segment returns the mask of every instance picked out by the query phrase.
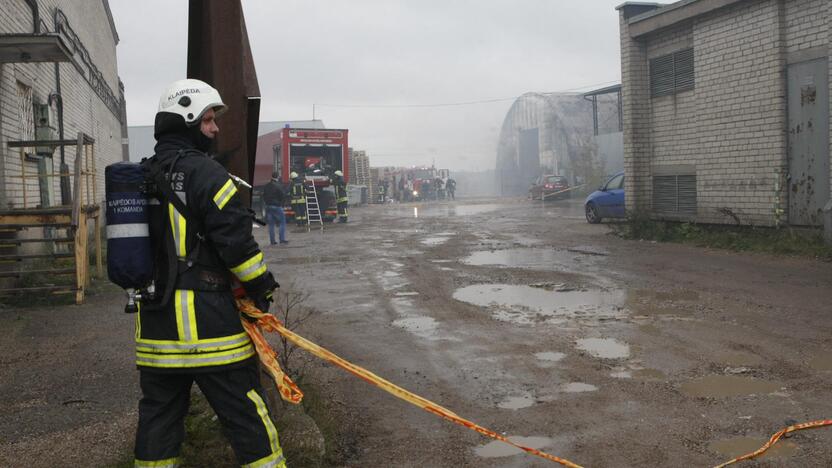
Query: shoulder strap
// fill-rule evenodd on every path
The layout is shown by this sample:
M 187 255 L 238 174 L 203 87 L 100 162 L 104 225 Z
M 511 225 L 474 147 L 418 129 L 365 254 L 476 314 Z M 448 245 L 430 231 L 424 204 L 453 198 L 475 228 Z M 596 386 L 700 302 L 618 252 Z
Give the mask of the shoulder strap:
M 187 154 L 184 150 L 179 150 L 173 161 L 165 174 L 157 160 L 149 164 L 149 175 L 152 181 L 160 192 L 164 199 L 173 205 L 180 214 L 190 223 L 198 224 L 185 203 L 175 194 L 170 185 L 170 174 L 172 174 L 179 159 Z

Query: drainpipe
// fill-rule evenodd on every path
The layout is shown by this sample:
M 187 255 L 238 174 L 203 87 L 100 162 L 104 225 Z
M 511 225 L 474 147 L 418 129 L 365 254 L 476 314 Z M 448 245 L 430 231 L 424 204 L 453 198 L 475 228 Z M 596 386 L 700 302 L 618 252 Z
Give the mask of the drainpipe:
M 32 32 L 36 34 L 40 34 L 40 19 L 38 7 L 37 0 L 24 0 L 29 7 L 31 11 L 33 20 L 33 25 Z
M 61 90 L 60 64 L 56 62 L 54 68 L 56 91 L 49 96 L 50 106 L 53 101 L 57 103 L 59 140 L 64 140 L 64 103 Z M 60 156 L 60 181 L 61 205 L 69 205 L 71 202 L 71 188 L 69 176 L 69 167 L 66 163 L 65 152 L 65 146 L 59 146 Z

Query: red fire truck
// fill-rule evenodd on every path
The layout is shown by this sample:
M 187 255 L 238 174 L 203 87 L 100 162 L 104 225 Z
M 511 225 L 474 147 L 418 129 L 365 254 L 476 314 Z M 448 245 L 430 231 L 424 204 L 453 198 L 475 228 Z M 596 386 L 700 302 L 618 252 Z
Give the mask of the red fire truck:
M 337 216 L 336 205 L 330 179 L 335 171 L 342 171 L 345 181 L 349 182 L 348 129 L 320 129 L 284 128 L 258 137 L 258 154 L 255 178 L 255 185 L 266 184 L 274 172 L 278 173 L 282 184 L 288 189 L 291 185 L 290 172 L 296 172 L 309 184 L 314 184 L 324 221 L 333 221 Z M 287 206 L 286 214 L 290 219 L 295 213 Z

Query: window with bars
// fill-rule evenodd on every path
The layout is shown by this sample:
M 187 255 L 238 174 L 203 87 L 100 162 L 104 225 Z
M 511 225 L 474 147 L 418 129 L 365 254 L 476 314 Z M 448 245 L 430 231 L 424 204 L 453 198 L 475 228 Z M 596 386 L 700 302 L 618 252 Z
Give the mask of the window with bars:
M 18 81 L 17 87 L 19 122 L 19 139 L 26 141 L 35 140 L 35 135 L 34 109 L 33 102 L 33 95 L 32 88 Z
M 697 212 L 697 200 L 696 175 L 659 175 L 653 176 L 652 184 L 653 192 L 653 211 L 657 214 L 691 216 L 695 216 Z
M 663 56 L 655 58 L 650 60 L 650 88 L 652 97 L 671 95 L 684 91 L 694 89 L 695 85 L 694 60 L 694 48 L 685 49 Z

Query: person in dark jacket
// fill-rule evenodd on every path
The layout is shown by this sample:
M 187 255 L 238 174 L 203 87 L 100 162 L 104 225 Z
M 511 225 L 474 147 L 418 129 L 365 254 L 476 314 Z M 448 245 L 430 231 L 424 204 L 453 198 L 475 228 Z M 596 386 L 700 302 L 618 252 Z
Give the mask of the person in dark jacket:
M 446 189 L 448 194 L 452 200 L 455 200 L 455 196 L 456 182 L 453 178 L 449 178 L 446 183 Z
M 286 225 L 284 209 L 283 209 L 285 198 L 283 191 L 280 185 L 278 173 L 274 173 L 270 182 L 264 187 L 263 196 L 263 201 L 265 205 L 269 236 L 271 245 L 276 245 L 275 236 L 275 224 L 279 222 L 279 240 L 280 244 L 287 244 L 285 232 Z
M 232 289 L 233 285 L 240 284 L 259 309 L 267 313 L 276 283 L 252 234 L 252 218 L 227 171 L 206 154 L 219 130 L 214 119 L 226 109 L 217 90 L 202 81 L 189 79 L 175 82 L 161 97 L 155 121 L 155 156 L 141 162 L 154 183 L 149 205 L 151 243 L 154 250 L 156 298 L 143 304 L 136 318 L 136 352 L 142 395 L 139 405 L 134 454 L 136 467 L 178 466 L 192 384 L 196 383 L 216 413 L 241 466 L 285 467 L 285 461 L 261 386 L 255 347 L 243 327 Z
M 302 178 L 295 172 L 291 172 L 290 177 L 292 179 L 291 192 L 291 202 L 294 214 L 294 218 L 297 226 L 302 226 L 307 223 L 306 212 L 306 200 L 305 189 Z
M 344 179 L 343 174 L 340 170 L 334 172 L 333 184 L 335 191 L 335 195 L 339 219 L 338 223 L 348 223 L 348 195 L 346 187 L 346 183 Z

